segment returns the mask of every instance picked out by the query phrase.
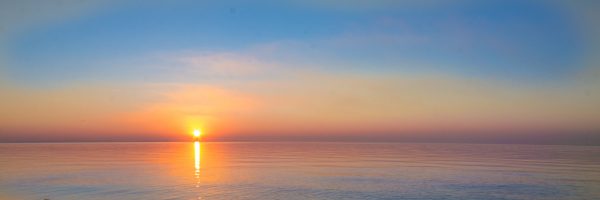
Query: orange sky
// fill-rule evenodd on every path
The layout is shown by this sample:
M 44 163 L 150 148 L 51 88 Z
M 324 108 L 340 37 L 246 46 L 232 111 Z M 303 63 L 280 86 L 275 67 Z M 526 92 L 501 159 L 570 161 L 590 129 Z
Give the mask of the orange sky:
M 49 139 L 53 137 L 64 138 L 112 140 L 143 138 L 151 140 L 189 140 L 193 129 L 201 129 L 205 134 L 205 140 L 251 140 L 253 135 L 258 139 L 276 138 L 281 139 L 323 138 L 344 140 L 344 137 L 380 140 L 394 135 L 398 138 L 408 137 L 443 138 L 448 134 L 465 135 L 476 132 L 479 136 L 494 135 L 500 132 L 506 135 L 516 132 L 535 132 L 571 130 L 579 131 L 598 130 L 596 119 L 600 118 L 599 113 L 594 110 L 594 99 L 585 98 L 577 99 L 572 96 L 564 96 L 565 89 L 515 88 L 510 85 L 492 85 L 474 80 L 468 82 L 447 76 L 404 77 L 377 76 L 373 77 L 351 75 L 303 74 L 286 81 L 268 82 L 224 86 L 183 84 L 167 85 L 146 85 L 129 88 L 112 86 L 83 86 L 56 90 L 30 91 L 4 88 L 1 124 L 5 131 L 14 132 L 25 138 Z

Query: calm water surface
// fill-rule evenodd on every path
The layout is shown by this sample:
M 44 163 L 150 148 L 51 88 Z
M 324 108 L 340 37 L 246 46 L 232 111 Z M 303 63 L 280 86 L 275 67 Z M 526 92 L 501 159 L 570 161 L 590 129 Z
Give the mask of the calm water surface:
M 108 143 L 0 144 L 0 199 L 228 199 L 600 199 L 600 147 L 584 146 L 500 145 L 369 143 L 191 143 Z

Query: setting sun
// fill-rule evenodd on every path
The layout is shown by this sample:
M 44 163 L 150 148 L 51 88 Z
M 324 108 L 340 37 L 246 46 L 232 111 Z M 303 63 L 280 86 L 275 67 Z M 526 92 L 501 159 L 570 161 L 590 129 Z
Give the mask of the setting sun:
M 200 137 L 201 133 L 202 132 L 198 129 L 195 129 L 193 132 L 194 137 Z

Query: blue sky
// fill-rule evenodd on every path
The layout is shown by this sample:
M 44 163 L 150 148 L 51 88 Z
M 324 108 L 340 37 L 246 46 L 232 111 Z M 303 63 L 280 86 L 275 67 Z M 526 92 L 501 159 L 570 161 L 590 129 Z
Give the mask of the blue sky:
M 149 3 L 145 4 L 131 3 L 116 4 L 98 9 L 74 18 L 27 29 L 25 33 L 12 37 L 8 44 L 11 75 L 24 82 L 36 84 L 45 84 L 77 78 L 94 78 L 95 74 L 129 74 L 133 76 L 140 73 L 122 66 L 139 65 L 147 56 L 167 52 L 187 51 L 208 52 L 235 52 L 270 43 L 303 43 L 302 47 L 289 47 L 281 52 L 294 59 L 341 63 L 342 67 L 333 70 L 352 70 L 367 71 L 371 73 L 395 71 L 437 71 L 503 79 L 524 79 L 547 80 L 560 79 L 578 69 L 585 44 L 581 35 L 582 28 L 562 8 L 549 4 L 525 1 L 501 1 L 475 2 L 466 1 L 444 6 L 399 4 L 383 5 L 361 9 L 287 2 L 227 2 L 219 3 L 197 2 Z M 141 73 L 161 73 L 151 68 Z M 325 64 L 321 68 L 336 68 Z

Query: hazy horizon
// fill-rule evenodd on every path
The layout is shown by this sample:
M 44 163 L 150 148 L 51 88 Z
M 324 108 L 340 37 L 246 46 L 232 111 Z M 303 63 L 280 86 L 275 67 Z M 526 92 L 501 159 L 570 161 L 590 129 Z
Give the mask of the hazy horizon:
M 600 136 L 595 133 L 580 133 L 576 137 L 559 134 L 555 134 L 550 137 L 546 134 L 519 134 L 520 137 L 509 136 L 505 137 L 481 137 L 476 134 L 464 135 L 458 138 L 456 135 L 445 137 L 434 136 L 424 137 L 407 136 L 403 137 L 399 137 L 393 134 L 381 135 L 382 134 L 369 137 L 361 136 L 344 137 L 342 138 L 334 136 L 325 137 L 321 136 L 308 137 L 303 135 L 288 135 L 284 136 L 262 135 L 253 135 L 249 137 L 242 134 L 228 137 L 212 137 L 202 138 L 202 142 L 325 142 L 374 143 L 445 143 L 468 144 L 513 144 L 536 145 L 589 145 L 596 146 L 600 145 Z M 72 137 L 66 138 L 59 137 L 55 138 L 31 138 L 27 137 L 21 138 L 16 137 L 12 138 L 1 138 L 0 143 L 45 143 L 110 142 L 193 142 L 192 136 L 186 139 L 182 138 L 162 137 L 148 137 L 109 136 L 102 138 L 98 137 L 92 138 L 81 137 L 77 138 Z

